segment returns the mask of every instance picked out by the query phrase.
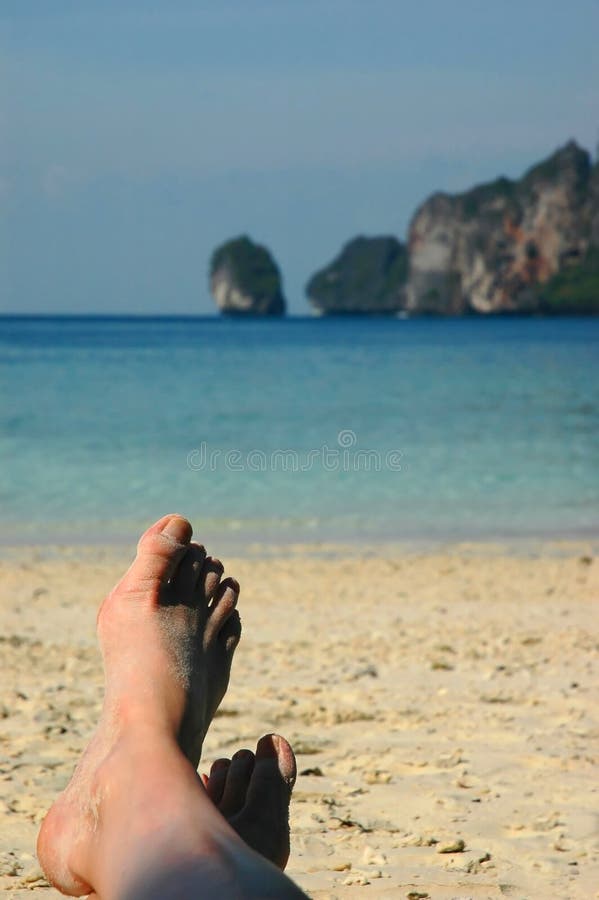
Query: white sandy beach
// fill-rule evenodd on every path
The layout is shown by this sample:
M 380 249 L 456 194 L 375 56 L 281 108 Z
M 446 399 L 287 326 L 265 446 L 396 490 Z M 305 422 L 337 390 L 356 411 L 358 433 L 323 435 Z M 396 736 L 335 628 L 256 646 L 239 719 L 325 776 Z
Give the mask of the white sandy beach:
M 516 553 L 499 547 L 470 545 L 427 552 L 385 548 L 383 556 L 353 550 L 311 553 L 307 548 L 280 548 L 265 558 L 224 559 L 227 571 L 241 580 L 240 610 L 245 631 L 234 664 L 230 688 L 206 741 L 202 771 L 218 756 L 228 755 L 273 729 L 287 736 L 297 752 L 299 774 L 292 804 L 292 854 L 288 872 L 313 898 L 514 898 L 599 898 L 599 723 L 598 634 L 599 565 L 590 546 L 557 543 Z M 1 565 L 0 681 L 1 685 L 0 888 L 9 898 L 59 897 L 45 882 L 34 856 L 35 834 L 46 809 L 66 783 L 97 718 L 102 692 L 101 666 L 94 636 L 95 610 L 128 561 L 123 551 L 74 548 L 4 550 Z

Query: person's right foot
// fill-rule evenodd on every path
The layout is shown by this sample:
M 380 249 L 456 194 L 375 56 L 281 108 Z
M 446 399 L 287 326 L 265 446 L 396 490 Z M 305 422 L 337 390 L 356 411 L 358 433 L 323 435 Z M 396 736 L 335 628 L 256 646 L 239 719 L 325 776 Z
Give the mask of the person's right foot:
M 209 777 L 202 776 L 208 795 L 222 814 L 243 840 L 254 850 L 283 870 L 289 858 L 289 805 L 296 774 L 296 763 L 292 749 L 286 740 L 279 735 L 271 734 L 261 738 L 254 753 L 246 749 L 236 752 L 231 760 L 224 758 L 216 760 L 212 766 Z
M 232 578 L 220 582 L 223 565 L 207 556 L 203 547 L 190 543 L 192 528 L 183 517 L 168 515 L 147 530 L 139 542 L 137 556 L 127 573 L 102 604 L 98 616 L 98 635 L 105 667 L 105 699 L 100 723 L 65 792 L 58 798 L 43 822 L 38 840 L 38 858 L 49 880 L 64 893 L 78 895 L 91 892 L 89 861 L 107 783 L 123 776 L 125 762 L 130 768 L 132 755 L 161 742 L 177 741 L 188 760 L 197 768 L 204 736 L 227 687 L 233 653 L 239 640 L 241 628 L 236 606 L 240 585 Z

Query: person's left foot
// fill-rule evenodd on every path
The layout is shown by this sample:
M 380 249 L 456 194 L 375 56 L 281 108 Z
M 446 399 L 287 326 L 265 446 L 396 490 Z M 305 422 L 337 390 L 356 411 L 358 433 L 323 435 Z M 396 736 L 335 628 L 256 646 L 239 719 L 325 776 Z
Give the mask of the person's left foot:
M 224 758 L 216 760 L 212 766 L 209 777 L 202 776 L 208 795 L 222 814 L 243 840 L 254 850 L 283 870 L 288 860 L 290 847 L 289 838 L 289 805 L 296 774 L 296 763 L 292 749 L 287 741 L 279 735 L 271 734 L 261 738 L 254 753 L 246 748 L 234 754 L 231 760 Z

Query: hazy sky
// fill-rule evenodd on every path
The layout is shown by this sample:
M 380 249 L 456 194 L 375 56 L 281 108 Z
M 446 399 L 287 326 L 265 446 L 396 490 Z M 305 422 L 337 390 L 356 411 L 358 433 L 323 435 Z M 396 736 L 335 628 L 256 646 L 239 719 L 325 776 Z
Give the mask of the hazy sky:
M 212 311 L 206 276 L 210 252 L 220 241 L 244 232 L 270 247 L 282 270 L 292 312 L 307 312 L 303 288 L 309 275 L 332 258 L 346 240 L 358 233 L 404 235 L 414 207 L 435 189 L 457 190 L 501 174 L 516 175 L 572 137 L 594 152 L 599 138 L 599 0 L 503 0 L 502 4 L 475 0 L 211 0 L 43 0 L 3 0 L 0 12 L 0 312 L 206 313 Z

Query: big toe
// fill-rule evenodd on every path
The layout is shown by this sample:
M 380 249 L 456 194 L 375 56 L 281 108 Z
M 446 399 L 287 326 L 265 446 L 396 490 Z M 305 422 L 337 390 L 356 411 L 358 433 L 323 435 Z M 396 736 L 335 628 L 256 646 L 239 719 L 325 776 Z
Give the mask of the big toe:
M 164 517 L 149 528 L 140 539 L 135 559 L 125 576 L 122 583 L 128 591 L 135 593 L 144 593 L 150 590 L 158 590 L 174 576 L 178 565 L 186 553 L 192 534 L 192 527 L 188 520 L 176 513 Z
M 289 796 L 296 780 L 296 762 L 294 753 L 289 743 L 282 736 L 275 734 L 267 734 L 259 740 L 256 750 L 256 761 L 252 780 L 248 793 L 248 801 L 253 801 L 253 794 L 266 790 L 270 791 L 274 784 L 285 787 L 285 791 L 281 792 L 288 806 Z
M 247 790 L 245 805 L 233 824 L 247 843 L 280 868 L 284 869 L 289 856 L 289 808 L 291 793 L 296 777 L 296 762 L 291 746 L 282 736 L 271 734 L 261 738 L 256 748 L 255 761 Z

